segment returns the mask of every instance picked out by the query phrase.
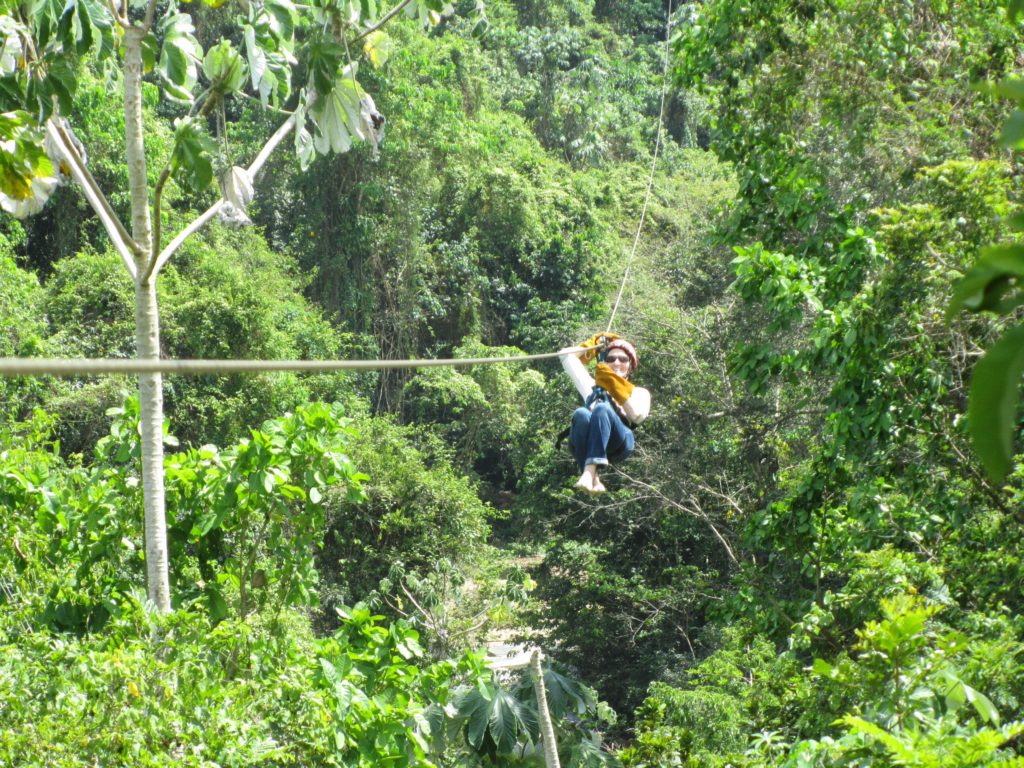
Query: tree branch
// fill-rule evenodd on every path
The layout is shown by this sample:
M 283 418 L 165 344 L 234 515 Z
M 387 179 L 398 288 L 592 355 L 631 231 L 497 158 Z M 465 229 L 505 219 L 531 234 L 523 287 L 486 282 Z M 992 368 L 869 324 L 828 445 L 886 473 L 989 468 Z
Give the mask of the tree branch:
M 142 252 L 140 248 L 120 221 L 96 180 L 91 173 L 67 131 L 59 121 L 54 121 L 54 125 L 60 136 L 67 155 L 77 164 L 83 176 L 87 181 L 95 195 L 103 206 L 106 213 L 117 228 L 126 246 L 136 253 Z
M 389 21 L 406 7 L 412 0 L 402 0 L 402 2 L 387 14 L 376 24 L 357 36 L 352 41 L 353 44 L 365 38 L 385 25 Z
M 225 202 L 222 198 L 180 232 L 160 253 L 156 259 L 151 273 L 156 275 L 186 239 L 203 226 L 218 212 Z M 247 170 L 253 181 L 266 162 L 270 155 L 294 127 L 296 122 L 296 115 L 291 115 L 278 129 L 261 150 Z M 307 102 L 307 107 L 312 104 L 312 99 Z
M 46 131 L 68 159 L 73 178 L 78 182 L 92 208 L 97 214 L 133 280 L 138 276 L 134 260 L 134 254 L 139 248 L 127 232 L 108 203 L 71 142 L 53 117 L 46 124 Z
M 142 29 L 147 32 L 151 29 L 154 19 L 157 2 L 157 0 L 149 0 L 144 19 Z
M 127 20 L 126 16 L 121 14 L 118 4 L 115 0 L 107 0 L 107 7 L 116 22 L 123 28 L 127 28 Z
M 154 191 L 153 214 L 153 225 L 154 229 L 152 251 L 148 269 L 145 278 L 149 279 L 157 270 L 157 256 L 160 252 L 161 236 L 161 206 L 162 192 L 171 174 L 171 163 L 169 159 L 158 179 Z M 208 88 L 199 98 L 207 96 L 199 113 L 199 119 L 205 118 L 208 114 L 216 100 L 210 96 L 210 92 Z M 196 106 L 201 102 L 197 99 L 190 116 L 194 111 Z
M 738 565 L 738 561 L 731 546 L 706 513 L 699 509 L 694 510 L 668 497 L 652 486 L 630 476 L 617 467 L 613 467 L 615 471 L 634 484 L 645 488 L 673 507 L 705 522 L 723 546 L 728 556 L 733 563 Z

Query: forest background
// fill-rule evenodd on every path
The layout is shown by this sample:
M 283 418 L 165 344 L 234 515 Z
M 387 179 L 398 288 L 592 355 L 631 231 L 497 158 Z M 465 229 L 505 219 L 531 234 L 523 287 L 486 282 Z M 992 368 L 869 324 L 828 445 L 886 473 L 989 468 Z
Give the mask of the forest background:
M 605 326 L 644 200 L 664 85 L 667 96 L 651 206 L 614 330 L 638 343 L 641 382 L 655 398 L 637 456 L 607 477 L 612 493 L 593 499 L 574 495 L 572 461 L 554 443 L 576 400 L 557 363 L 351 374 L 167 377 L 165 463 L 173 613 L 156 612 L 146 601 L 137 399 L 129 377 L 0 380 L 0 765 L 543 765 L 531 685 L 488 671 L 477 648 L 498 630 L 540 643 L 554 663 L 545 675 L 565 766 L 1022 765 L 1024 721 L 1024 464 L 994 480 L 973 453 L 966 413 L 973 365 L 1020 317 L 948 311 L 961 280 L 997 243 L 1014 244 L 1024 118 L 1007 99 L 1024 91 L 1006 80 L 1024 66 L 1020 26 L 998 2 L 717 0 L 674 8 L 668 80 L 661 78 L 667 4 L 637 0 L 492 0 L 483 8 L 465 0 L 426 26 L 401 17 L 387 25 L 388 44 L 361 50 L 360 80 L 387 119 L 385 142 L 302 164 L 288 153 L 275 154 L 257 181 L 249 228 L 212 223 L 186 243 L 160 277 L 161 353 L 169 358 L 405 358 L 550 352 Z M 134 357 L 133 286 L 77 186 L 66 185 L 31 219 L 0 218 L 0 356 Z M 119 79 L 83 55 L 75 62 L 72 124 L 115 211 L 128 210 Z M 251 157 L 276 127 L 275 116 L 244 100 L 206 120 L 217 162 Z M 168 121 L 189 110 L 160 98 L 155 74 L 143 89 L 148 155 L 158 170 L 180 144 Z M 233 12 L 187 4 L 199 45 L 236 33 Z M 166 216 L 182 222 L 217 198 L 170 181 Z

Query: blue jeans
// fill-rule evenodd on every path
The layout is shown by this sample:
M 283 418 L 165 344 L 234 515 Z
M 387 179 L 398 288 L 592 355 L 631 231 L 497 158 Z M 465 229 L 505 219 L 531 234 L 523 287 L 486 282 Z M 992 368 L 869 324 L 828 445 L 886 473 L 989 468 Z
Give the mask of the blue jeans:
M 634 452 L 635 444 L 633 432 L 628 428 L 614 408 L 605 402 L 598 402 L 591 410 L 585 407 L 577 408 L 573 415 L 569 438 L 570 447 L 581 471 L 587 464 L 607 465 L 609 460 L 624 461 Z

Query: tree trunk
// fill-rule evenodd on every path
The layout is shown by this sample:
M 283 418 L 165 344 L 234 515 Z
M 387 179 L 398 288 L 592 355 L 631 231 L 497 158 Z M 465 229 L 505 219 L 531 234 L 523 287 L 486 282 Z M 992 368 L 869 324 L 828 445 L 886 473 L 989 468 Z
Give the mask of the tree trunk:
M 163 468 L 163 411 L 162 378 L 160 374 L 143 374 L 138 377 L 140 404 L 140 427 L 142 442 L 143 485 L 148 597 L 163 612 L 170 611 L 170 596 Z M 159 321 L 154 277 L 144 282 L 136 282 L 136 333 L 137 355 L 140 359 L 159 359 Z
M 132 236 L 139 249 L 136 257 L 137 275 L 135 282 L 137 356 L 141 359 L 159 359 L 159 319 L 155 286 L 156 271 L 149 268 L 154 257 L 142 119 L 142 101 L 141 97 L 142 67 L 141 44 L 146 31 L 138 26 L 126 29 L 124 74 L 125 100 L 124 106 L 127 158 L 132 220 Z M 139 375 L 140 423 L 142 443 L 143 485 L 148 597 L 160 611 L 170 611 L 170 597 L 163 466 L 163 414 L 162 377 L 158 374 Z
M 541 735 L 543 742 L 546 768 L 560 768 L 556 737 L 547 702 L 543 673 L 541 663 L 541 652 L 537 648 L 531 656 L 531 669 L 536 696 Z

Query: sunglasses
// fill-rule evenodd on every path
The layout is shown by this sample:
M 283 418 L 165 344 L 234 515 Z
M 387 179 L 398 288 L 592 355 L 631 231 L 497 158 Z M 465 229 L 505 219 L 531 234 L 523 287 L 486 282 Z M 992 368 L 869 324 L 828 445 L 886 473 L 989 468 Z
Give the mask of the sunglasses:
M 614 363 L 629 362 L 629 358 L 627 356 L 615 355 L 610 355 L 606 357 L 606 362 L 610 363 Z

